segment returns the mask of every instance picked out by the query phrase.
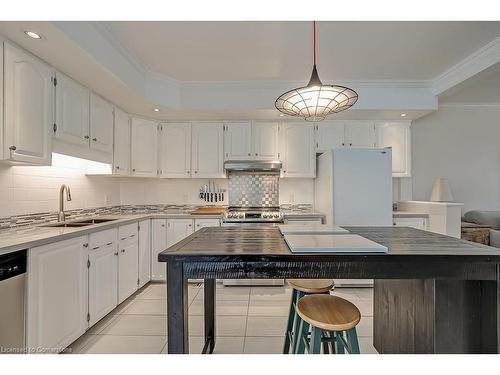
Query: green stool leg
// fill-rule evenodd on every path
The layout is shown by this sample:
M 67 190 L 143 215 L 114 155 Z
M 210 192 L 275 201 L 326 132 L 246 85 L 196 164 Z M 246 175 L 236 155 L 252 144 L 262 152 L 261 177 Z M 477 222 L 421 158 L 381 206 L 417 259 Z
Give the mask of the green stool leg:
M 350 349 L 350 354 L 360 354 L 359 345 L 356 331 L 355 327 L 346 331 L 347 339 Z
M 291 342 L 291 338 L 293 334 L 294 319 L 296 314 L 295 311 L 295 306 L 297 295 L 297 290 L 293 289 L 291 298 L 290 307 L 287 325 L 285 336 L 284 344 L 282 353 L 285 354 L 289 354 L 290 350 Z
M 316 327 L 312 327 L 311 340 L 309 350 L 309 354 L 320 354 L 321 348 L 321 342 L 322 330 Z
M 304 321 L 300 319 L 299 318 L 300 322 L 299 328 L 297 332 L 296 338 L 295 340 L 294 338 L 296 350 L 295 348 L 295 354 L 304 354 L 305 352 L 305 342 L 307 339 L 308 334 L 309 330 L 309 324 Z
M 295 306 L 299 299 L 305 296 L 306 294 L 307 293 L 301 291 L 297 291 L 296 298 L 294 302 L 293 301 L 294 315 L 294 322 L 292 334 L 292 340 L 291 345 L 292 353 L 296 353 L 297 348 L 299 343 L 302 339 L 300 337 L 300 324 L 302 320 L 295 310 Z
M 343 332 L 334 332 L 332 333 L 335 337 L 335 344 L 334 344 L 336 349 L 335 352 L 339 354 L 345 354 L 345 348 L 343 340 Z

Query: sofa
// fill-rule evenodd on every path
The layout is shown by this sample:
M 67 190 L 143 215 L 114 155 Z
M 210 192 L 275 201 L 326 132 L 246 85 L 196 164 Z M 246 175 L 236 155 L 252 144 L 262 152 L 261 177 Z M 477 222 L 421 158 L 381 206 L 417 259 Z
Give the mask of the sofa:
M 477 211 L 473 210 L 465 213 L 462 221 L 482 225 L 487 225 L 491 227 L 490 232 L 490 246 L 492 246 L 500 248 L 500 211 Z

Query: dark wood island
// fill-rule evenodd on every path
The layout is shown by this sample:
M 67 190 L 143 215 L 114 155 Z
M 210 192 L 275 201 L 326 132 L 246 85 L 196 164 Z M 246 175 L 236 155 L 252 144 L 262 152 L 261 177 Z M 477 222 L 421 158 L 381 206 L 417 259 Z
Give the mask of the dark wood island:
M 188 353 L 188 312 L 187 293 L 188 279 L 204 279 L 205 343 L 203 352 L 212 353 L 216 342 L 215 311 L 215 279 L 262 278 L 311 278 L 374 279 L 374 346 L 381 353 L 500 353 L 500 249 L 490 247 L 438 234 L 405 227 L 344 227 L 349 230 L 389 248 L 387 254 L 347 253 L 320 253 L 292 254 L 277 227 L 237 227 L 203 228 L 159 254 L 159 261 L 167 263 L 167 278 L 168 353 Z

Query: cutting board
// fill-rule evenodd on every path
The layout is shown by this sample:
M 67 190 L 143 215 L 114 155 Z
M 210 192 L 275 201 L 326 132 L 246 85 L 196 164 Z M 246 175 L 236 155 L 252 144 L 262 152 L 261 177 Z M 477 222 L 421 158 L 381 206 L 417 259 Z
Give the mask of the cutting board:
M 292 253 L 385 253 L 389 250 L 386 247 L 358 235 L 348 234 L 339 235 L 339 234 L 304 235 L 286 234 L 284 237 Z
M 197 215 L 220 215 L 226 212 L 227 208 L 225 207 L 200 207 L 192 211 L 190 211 L 190 214 Z
M 350 232 L 343 228 L 334 225 L 326 224 L 286 224 L 284 225 L 279 225 L 279 229 L 283 235 L 288 234 L 345 234 Z

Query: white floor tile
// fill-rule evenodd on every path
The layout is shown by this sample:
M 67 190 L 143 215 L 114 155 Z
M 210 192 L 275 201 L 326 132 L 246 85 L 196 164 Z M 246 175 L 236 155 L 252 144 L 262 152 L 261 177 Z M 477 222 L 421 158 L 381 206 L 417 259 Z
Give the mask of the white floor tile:
M 120 335 L 127 335 L 131 336 L 142 335 L 147 335 L 166 336 L 167 333 L 166 328 L 166 324 L 167 320 L 165 316 L 149 315 L 120 315 L 103 329 L 99 334 Z
M 251 287 L 250 299 L 251 301 L 258 300 L 274 301 L 278 300 L 283 301 L 290 301 L 291 297 L 292 289 L 287 287 Z
M 223 286 L 216 289 L 216 300 L 241 301 L 248 301 L 249 299 L 251 287 L 225 287 Z M 196 300 L 204 298 L 204 292 L 202 287 L 196 297 Z
M 162 299 L 136 299 L 125 309 L 123 310 L 121 314 L 125 314 L 144 315 L 166 315 L 167 307 L 166 300 Z
M 353 300 L 351 301 L 360 311 L 362 316 L 373 316 L 373 301 L 369 299 L 361 299 L 357 300 Z
M 360 350 L 361 354 L 379 354 L 373 345 L 373 337 L 359 337 L 359 342 Z
M 272 336 L 276 337 L 280 336 L 284 336 L 287 322 L 287 317 L 270 317 L 252 316 L 248 317 L 247 325 L 246 336 Z
M 244 350 L 244 354 L 278 354 L 282 353 L 284 337 L 246 337 L 245 340 Z
M 248 312 L 248 301 L 237 301 L 221 300 L 216 302 L 216 314 L 223 316 L 246 316 Z M 204 315 L 204 301 L 201 299 L 196 299 L 189 307 L 189 315 Z
M 373 317 L 365 317 L 363 315 L 360 321 L 356 327 L 356 329 L 358 337 L 372 337 L 373 335 Z
M 373 288 L 352 288 L 354 289 L 353 291 L 359 298 L 364 299 L 373 299 Z
M 213 354 L 243 354 L 244 337 L 216 337 L 216 345 Z M 200 354 L 203 348 L 204 344 L 204 337 L 189 337 L 189 354 Z
M 118 315 L 110 314 L 103 318 L 91 327 L 86 333 L 91 335 L 98 334 L 106 327 L 112 322 L 118 318 Z
M 251 299 L 250 301 L 248 313 L 249 316 L 278 316 L 287 317 L 289 313 L 290 305 L 290 301 L 279 298 L 275 300 Z
M 159 354 L 163 348 L 166 342 L 166 336 L 124 336 L 102 335 L 94 335 L 92 339 L 79 353 L 96 354 Z

